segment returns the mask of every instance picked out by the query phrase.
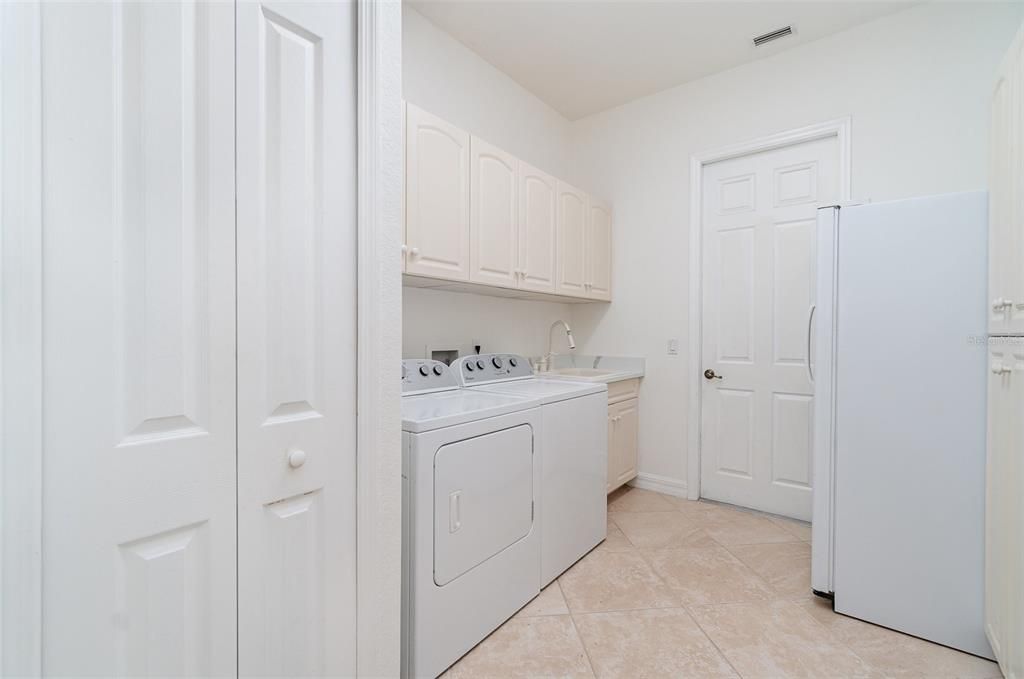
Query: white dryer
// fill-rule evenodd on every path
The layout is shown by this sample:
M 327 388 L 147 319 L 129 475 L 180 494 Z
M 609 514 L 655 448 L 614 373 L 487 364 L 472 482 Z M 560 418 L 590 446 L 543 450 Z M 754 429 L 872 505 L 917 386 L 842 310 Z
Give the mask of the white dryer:
M 540 541 L 535 522 L 535 506 L 540 470 L 534 455 L 540 420 L 538 399 L 460 389 L 453 373 L 441 362 L 409 359 L 402 363 L 403 471 L 403 513 L 402 672 L 405 677 L 436 677 L 540 592 Z
M 585 554 L 605 539 L 607 530 L 607 455 L 608 449 L 607 384 L 534 377 L 528 359 L 512 354 L 487 354 L 460 358 L 452 367 L 462 385 L 473 391 L 536 399 L 542 403 L 540 444 L 541 490 L 538 511 L 541 537 L 541 587 L 546 586 Z

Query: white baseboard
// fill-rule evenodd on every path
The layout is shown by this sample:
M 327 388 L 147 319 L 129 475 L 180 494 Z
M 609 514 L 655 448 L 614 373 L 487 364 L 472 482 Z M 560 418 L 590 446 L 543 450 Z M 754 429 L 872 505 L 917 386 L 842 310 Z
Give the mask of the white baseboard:
M 687 499 L 687 486 L 686 482 L 669 477 L 646 473 L 639 473 L 628 485 L 639 488 L 658 492 Z

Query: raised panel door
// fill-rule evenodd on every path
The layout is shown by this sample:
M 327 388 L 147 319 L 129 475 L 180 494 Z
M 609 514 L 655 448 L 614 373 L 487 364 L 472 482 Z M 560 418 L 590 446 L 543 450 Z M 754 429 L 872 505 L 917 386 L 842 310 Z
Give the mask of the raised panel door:
M 557 180 L 520 160 L 519 166 L 518 256 L 519 288 L 540 292 L 556 292 L 557 243 Z
M 406 273 L 456 280 L 470 280 L 470 137 L 468 133 L 408 103 L 406 110 Z
M 811 513 L 811 472 L 813 389 L 807 368 L 809 308 L 814 297 L 817 207 L 838 199 L 838 143 L 831 137 L 709 164 L 703 168 L 702 209 L 702 370 L 712 370 L 715 376 L 693 375 L 704 383 L 701 399 L 701 496 L 809 521 Z
M 355 3 L 251 2 L 237 7 L 238 195 L 238 425 L 239 673 L 243 676 L 351 676 L 355 674 L 355 463 L 356 249 Z
M 581 297 L 586 296 L 586 243 L 587 221 L 587 195 L 563 182 L 557 182 L 557 268 L 556 293 Z
M 620 486 L 633 478 L 637 475 L 639 418 L 638 407 L 638 399 L 632 399 L 610 406 L 609 411 L 613 416 L 616 466 L 614 470 L 614 486 Z
M 473 136 L 470 143 L 471 152 L 470 215 L 470 281 L 505 287 L 516 287 L 519 277 L 517 266 L 518 203 L 517 160 L 511 155 Z
M 42 10 L 43 87 L 44 401 L 42 667 L 53 676 L 232 676 L 236 673 L 235 472 L 234 9 L 218 3 L 43 3 Z
M 586 243 L 586 286 L 588 296 L 600 300 L 611 301 L 612 247 L 612 218 L 611 209 L 608 205 L 590 198 L 589 203 Z

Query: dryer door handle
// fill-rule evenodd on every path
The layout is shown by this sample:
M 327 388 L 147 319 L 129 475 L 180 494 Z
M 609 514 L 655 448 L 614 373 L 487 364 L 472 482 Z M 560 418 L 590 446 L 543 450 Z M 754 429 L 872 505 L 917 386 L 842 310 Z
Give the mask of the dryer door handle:
M 461 527 L 461 499 L 462 490 L 452 492 L 449 497 L 449 533 L 456 533 Z

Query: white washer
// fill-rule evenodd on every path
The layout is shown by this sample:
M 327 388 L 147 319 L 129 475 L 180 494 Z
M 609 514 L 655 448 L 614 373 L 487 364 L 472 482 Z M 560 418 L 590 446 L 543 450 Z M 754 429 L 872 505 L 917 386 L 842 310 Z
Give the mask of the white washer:
M 528 359 L 512 354 L 488 354 L 461 358 L 451 365 L 463 386 L 478 391 L 537 399 L 542 403 L 540 459 L 541 489 L 538 511 L 541 537 L 541 587 L 546 585 L 606 538 L 608 425 L 607 414 L 607 388 L 606 384 L 534 377 Z
M 533 453 L 541 416 L 537 399 L 460 389 L 452 372 L 443 363 L 426 360 L 402 361 L 403 469 L 403 513 L 402 672 L 405 677 L 436 677 L 540 592 L 540 537 L 534 519 L 540 468 Z

